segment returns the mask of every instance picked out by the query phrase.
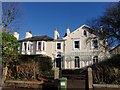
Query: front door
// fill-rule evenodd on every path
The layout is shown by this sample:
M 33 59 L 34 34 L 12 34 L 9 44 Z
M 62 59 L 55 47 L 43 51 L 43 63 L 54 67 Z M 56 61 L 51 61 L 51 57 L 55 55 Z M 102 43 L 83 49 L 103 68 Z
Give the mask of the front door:
M 56 58 L 56 68 L 57 66 L 60 70 L 61 68 L 61 58 Z

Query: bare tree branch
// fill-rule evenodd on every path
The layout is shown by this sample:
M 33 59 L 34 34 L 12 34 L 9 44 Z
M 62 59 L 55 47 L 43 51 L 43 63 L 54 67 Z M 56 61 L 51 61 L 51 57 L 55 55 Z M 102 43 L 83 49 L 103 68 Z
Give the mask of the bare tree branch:
M 94 30 L 92 31 L 99 31 L 95 33 L 99 38 L 103 40 L 107 39 L 109 40 L 108 43 L 110 45 L 106 45 L 109 46 L 116 41 L 120 41 L 120 2 L 117 3 L 115 3 L 107 8 L 106 7 L 106 11 L 107 12 L 103 13 L 103 15 L 96 19 L 92 19 L 91 22 L 89 20 L 88 25 L 90 25 Z M 102 25 L 102 29 L 101 27 Z
M 21 13 L 19 3 L 11 2 L 7 3 L 9 2 L 3 2 L 2 7 L 3 14 L 2 17 L 3 31 L 8 32 L 11 30 L 11 27 L 14 28 L 12 27 L 16 28 L 16 24 L 18 23 L 14 23 L 20 18 L 20 11 Z

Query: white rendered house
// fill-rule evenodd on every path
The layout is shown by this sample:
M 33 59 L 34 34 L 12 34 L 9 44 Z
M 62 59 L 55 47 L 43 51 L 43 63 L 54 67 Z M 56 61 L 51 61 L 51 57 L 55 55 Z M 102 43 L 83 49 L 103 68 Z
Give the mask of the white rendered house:
M 41 54 L 46 55 L 51 57 L 53 62 L 53 66 L 54 68 L 57 67 L 64 69 L 73 69 L 80 68 L 97 63 L 104 59 L 106 55 L 105 54 L 104 49 L 101 45 L 102 42 L 99 40 L 98 39 L 95 35 L 90 33 L 89 31 L 90 27 L 86 25 L 83 25 L 75 30 L 75 31 L 72 32 L 71 33 L 69 28 L 67 28 L 65 36 L 62 38 L 60 38 L 60 35 L 57 29 L 54 30 L 54 38 L 52 38 L 48 36 L 31 36 L 33 35 L 29 32 L 26 32 L 26 35 L 24 39 L 20 40 L 19 39 L 20 45 L 19 53 L 23 55 L 37 55 Z M 14 37 L 18 38 L 19 34 L 16 34 L 16 31 Z

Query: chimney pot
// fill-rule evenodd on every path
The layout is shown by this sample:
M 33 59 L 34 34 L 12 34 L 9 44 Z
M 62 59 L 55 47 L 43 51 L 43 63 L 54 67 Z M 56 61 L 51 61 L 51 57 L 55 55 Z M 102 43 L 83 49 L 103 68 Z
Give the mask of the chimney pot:
M 26 34 L 25 38 L 29 38 L 33 36 L 32 35 L 31 31 L 27 31 L 29 32 L 26 32 Z
M 70 33 L 70 28 L 67 28 L 66 33 L 67 31 L 67 37 Z
M 13 35 L 18 41 L 19 39 L 19 33 L 18 32 L 14 32 Z
M 58 28 L 55 28 L 54 33 L 54 39 L 59 39 L 60 37 L 60 35 L 57 29 Z

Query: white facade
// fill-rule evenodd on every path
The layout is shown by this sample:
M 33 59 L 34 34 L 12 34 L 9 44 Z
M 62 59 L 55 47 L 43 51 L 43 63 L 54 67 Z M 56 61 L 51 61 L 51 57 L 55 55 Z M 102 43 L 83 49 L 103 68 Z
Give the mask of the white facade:
M 100 47 L 98 38 L 94 35 L 89 33 L 89 28 L 91 28 L 86 25 L 84 25 L 82 26 L 71 33 L 62 39 L 66 40 L 65 41 L 65 68 L 73 69 L 76 68 L 81 68 L 92 64 L 101 60 L 101 56 L 98 55 L 101 53 L 100 48 L 102 47 Z M 95 58 L 96 60 L 93 59 Z
M 90 33 L 89 32 L 90 27 L 86 25 L 84 25 L 80 27 L 79 28 L 72 32 L 71 33 L 69 28 L 67 28 L 66 32 L 67 32 L 66 36 L 61 39 L 59 37 L 59 33 L 56 29 L 54 32 L 54 39 L 50 39 L 46 36 L 40 37 L 38 36 L 33 38 L 33 41 L 32 38 L 33 37 L 23 40 L 20 41 L 21 44 L 20 51 L 21 54 L 34 55 L 36 55 L 43 54 L 51 57 L 53 61 L 53 67 L 57 67 L 65 69 L 72 69 L 81 68 L 90 65 L 94 63 L 96 63 L 104 59 L 105 53 L 103 49 L 100 44 L 100 42 L 96 36 Z M 46 39 L 47 38 L 49 39 Z

